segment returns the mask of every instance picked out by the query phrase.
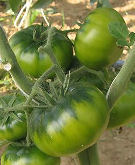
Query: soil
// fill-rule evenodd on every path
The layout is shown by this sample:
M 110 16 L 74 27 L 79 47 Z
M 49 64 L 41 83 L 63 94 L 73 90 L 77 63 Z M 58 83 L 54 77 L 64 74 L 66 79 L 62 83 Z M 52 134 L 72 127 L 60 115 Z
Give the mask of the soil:
M 123 127 L 122 131 L 118 129 L 116 130 L 110 131 L 106 131 L 100 139 L 99 142 L 99 151 L 102 165 L 135 165 L 135 128 L 131 128 L 127 126 Z M 90 11 L 96 7 L 96 5 L 90 6 L 89 0 L 56 0 L 48 7 L 56 11 L 56 13 L 48 15 L 48 19 L 52 24 L 58 28 L 62 28 L 62 22 L 63 22 L 64 26 L 63 29 L 79 28 L 78 27 L 75 22 L 83 22 L 84 18 L 87 16 Z M 113 7 L 114 8 L 121 13 L 125 20 L 127 24 L 130 31 L 135 31 L 135 0 L 110 0 L 111 3 Z M 0 4 L 0 18 L 4 18 L 4 20 L 0 22 L 5 30 L 9 38 L 13 33 L 15 33 L 18 29 L 13 26 L 13 22 L 9 14 L 5 13 L 5 7 L 1 2 Z M 71 158 L 62 158 L 62 165 L 73 165 Z M 69 37 L 74 40 L 75 34 L 71 33 Z M 40 22 L 44 20 L 41 17 L 36 20 L 36 22 Z M 124 57 L 128 54 L 126 48 L 123 53 Z M 63 21 L 62 21 L 62 17 L 64 18 Z

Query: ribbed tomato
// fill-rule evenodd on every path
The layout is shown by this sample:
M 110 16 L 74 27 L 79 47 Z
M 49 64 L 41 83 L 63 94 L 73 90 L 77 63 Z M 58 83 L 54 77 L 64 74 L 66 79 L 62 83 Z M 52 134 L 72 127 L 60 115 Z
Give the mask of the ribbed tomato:
M 34 146 L 28 147 L 20 146 L 16 146 L 10 145 L 3 154 L 1 158 L 1 165 L 60 165 L 60 159 L 58 158 L 52 157 L 47 155 L 43 153 L 38 149 Z
M 41 76 L 44 72 L 52 66 L 52 62 L 49 56 L 46 52 L 42 53 L 39 53 L 38 48 L 41 46 L 45 46 L 47 42 L 47 28 L 41 25 L 33 25 L 29 27 L 20 31 L 19 31 L 12 36 L 9 41 L 10 45 L 14 52 L 16 56 L 18 62 L 20 66 L 25 73 L 29 75 L 37 78 Z M 65 35 L 60 31 L 56 29 L 55 34 L 52 39 L 51 43 L 53 51 L 57 60 L 61 67 L 65 70 L 69 68 L 72 61 L 73 53 L 72 43 L 71 42 L 67 36 Z
M 131 81 L 128 88 L 125 92 L 124 92 L 122 96 L 118 99 L 115 105 L 114 105 L 110 114 L 110 118 L 108 126 L 109 129 L 111 129 L 122 126 L 134 120 L 135 118 L 135 100 L 134 102 L 135 96 L 135 83 L 134 85 Z
M 79 85 L 76 84 L 75 86 L 69 88 L 69 92 L 64 97 L 60 98 L 56 104 L 52 107 L 46 111 L 37 109 L 32 112 L 30 124 L 31 126 L 31 137 L 36 146 L 42 151 L 50 155 L 55 156 L 61 156 L 73 154 L 81 151 L 88 147 L 96 142 L 107 126 L 109 116 L 109 112 L 107 103 L 104 95 L 96 87 L 92 86 L 88 86 L 83 84 Z
M 125 24 L 125 22 L 121 15 L 115 10 L 111 8 L 98 8 L 94 10 L 86 17 L 86 18 L 85 22 L 81 26 L 76 36 L 75 43 L 75 48 L 76 56 L 81 63 L 89 68 L 99 70 L 107 66 L 112 64 L 121 56 L 123 49 L 122 47 L 118 47 L 116 44 L 116 40 L 111 34 L 109 30 L 109 24 L 113 22 L 116 22 Z
M 20 139 L 24 137 L 25 137 L 27 129 L 27 127 L 25 113 L 21 112 L 9 112 L 8 115 L 9 115 L 5 122 L 3 124 L 3 120 L 5 116 L 0 116 L 0 141 L 6 140 L 13 141 Z M 7 95 L 0 97 L 0 107 L 2 108 L 6 108 L 5 105 L 5 104 L 9 105 L 10 101 L 13 96 L 13 94 L 8 94 L 10 95 Z M 16 105 L 25 101 L 25 98 L 19 94 L 17 94 L 16 97 L 15 101 L 13 102 L 12 106 Z

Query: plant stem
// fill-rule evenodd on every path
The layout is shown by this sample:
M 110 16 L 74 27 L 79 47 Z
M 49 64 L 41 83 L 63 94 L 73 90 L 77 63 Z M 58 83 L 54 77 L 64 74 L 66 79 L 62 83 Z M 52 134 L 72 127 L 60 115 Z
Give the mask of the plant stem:
M 50 25 L 44 13 L 44 9 L 42 7 L 40 10 L 42 16 L 44 20 L 47 25 L 47 26 L 51 26 Z
M 86 72 L 96 75 L 104 84 L 105 82 L 105 78 L 104 74 L 100 71 L 95 71 L 97 70 L 90 69 L 84 66 L 81 67 L 76 70 L 72 72 L 71 73 L 70 77 L 71 79 L 74 78 L 76 78 L 74 77 L 84 73 L 85 72 Z
M 41 85 L 44 80 L 45 82 L 45 79 L 47 79 L 49 75 L 53 73 L 54 72 L 55 72 L 57 66 L 55 64 L 54 66 L 47 70 L 35 83 L 32 88 L 32 89 L 31 93 L 26 102 L 25 105 L 29 105 L 30 101 L 31 102 L 35 95 L 40 93 L 41 94 L 42 94 L 40 86 Z M 45 91 L 43 95 L 44 95 L 46 99 L 49 103 L 54 104 L 55 100 L 54 102 L 53 97 L 52 99 L 46 91 Z M 40 92 L 39 90 L 40 88 Z
M 59 79 L 62 84 L 63 84 L 63 83 L 65 79 L 65 75 L 56 58 L 52 48 L 52 41 L 57 29 L 54 27 L 52 27 L 48 29 L 48 34 L 47 43 L 44 47 L 40 47 L 39 49 L 39 53 L 41 50 L 43 54 L 44 52 L 48 54 L 50 58 L 54 65 L 57 65 L 55 66 L 56 68 L 55 72 Z
M 20 20 L 20 18 L 22 14 L 26 8 L 27 6 L 27 2 L 26 2 L 19 12 L 14 22 L 14 26 L 17 27 L 19 26 L 17 25 L 19 20 Z
M 44 92 L 40 87 L 39 90 L 42 95 L 43 95 L 50 105 L 54 105 L 56 103 L 52 97 L 48 94 L 48 91 L 47 93 L 44 89 Z
M 120 71 L 113 81 L 108 91 L 106 96 L 108 103 L 110 107 L 110 110 L 115 103 L 118 98 L 122 95 L 126 88 L 130 80 L 131 76 L 135 69 L 135 42 L 132 48 L 133 49 L 130 49 L 128 58 L 126 60 Z
M 24 14 L 21 19 L 20 24 L 19 22 L 18 28 L 21 28 L 25 20 L 26 18 L 27 20 L 27 15 L 28 17 L 30 9 L 32 2 L 32 0 L 27 0 L 26 3 L 26 10 Z
M 63 84 L 63 83 L 65 79 L 65 75 L 62 69 L 58 63 L 52 50 L 51 46 L 47 46 L 45 50 L 46 50 L 46 51 L 49 55 L 51 59 L 56 66 L 56 68 L 55 72 L 59 79 L 62 84 Z
M 78 154 L 80 161 L 80 165 L 100 165 L 99 156 L 98 154 L 97 143 L 87 149 Z
M 79 159 L 80 161 L 80 165 L 90 165 L 89 157 L 88 150 L 87 148 L 86 150 L 85 150 L 78 154 Z
M 8 41 L 4 32 L 1 26 L 0 27 L 0 59 L 3 64 L 4 65 L 8 65 L 9 67 L 9 69 L 8 70 L 12 77 L 16 85 L 21 91 L 27 95 L 31 93 L 32 86 L 33 84 L 24 74 L 20 68 L 18 63 L 17 62 L 15 55 L 9 45 Z
M 49 107 L 45 105 L 41 106 L 37 105 L 38 106 L 34 105 L 26 105 L 26 102 L 24 102 L 19 104 L 18 104 L 12 107 L 4 108 L 0 108 L 0 110 L 6 112 L 4 113 L 15 112 L 20 112 L 18 111 L 23 112 L 24 112 L 24 108 L 26 112 L 26 110 L 29 111 L 30 109 L 37 108 L 42 109 L 46 109 L 46 111 L 50 111 L 47 109 Z
M 28 111 L 25 111 L 27 124 L 27 134 L 26 138 L 27 146 L 29 147 L 31 143 L 30 134 L 30 129 L 29 131 L 30 126 L 29 122 L 30 118 L 30 115 Z
M 95 144 L 89 148 L 88 149 L 89 158 L 90 162 L 90 165 L 100 165 L 99 155 L 98 154 L 98 150 L 97 143 Z

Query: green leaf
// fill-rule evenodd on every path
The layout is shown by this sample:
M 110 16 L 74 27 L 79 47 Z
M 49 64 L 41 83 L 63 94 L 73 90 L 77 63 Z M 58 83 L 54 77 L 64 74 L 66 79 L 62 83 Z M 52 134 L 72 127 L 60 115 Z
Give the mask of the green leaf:
M 1 97 L 0 98 L 0 104 L 1 104 L 0 108 L 5 107 L 9 106 L 8 105 L 5 100 Z
M 128 38 L 129 32 L 127 27 L 126 24 L 117 22 L 113 22 L 109 24 L 109 31 L 112 35 L 114 37 L 119 40 L 119 39 L 123 40 L 122 39 L 126 40 Z
M 116 46 L 125 47 L 123 46 L 128 46 L 129 47 L 130 46 L 128 41 L 123 39 L 124 40 L 118 39 L 120 40 L 117 40 L 116 44 L 118 45 Z
M 9 107 L 12 107 L 17 97 L 15 93 L 11 98 L 8 104 Z
M 9 4 L 13 12 L 17 12 L 22 2 L 22 0 L 9 0 Z
M 132 31 L 129 35 L 130 42 L 130 46 L 132 46 L 135 41 L 135 33 L 133 32 Z
M 37 10 L 32 10 L 31 13 L 30 21 L 30 25 L 32 25 L 35 21 L 38 15 L 39 15 L 39 11 Z
M 10 82 L 7 80 L 0 80 L 0 85 L 6 85 L 4 86 L 9 85 L 10 85 Z
M 18 115 L 13 112 L 9 115 L 16 121 L 18 121 L 22 122 L 22 120 Z
M 7 121 L 9 118 L 9 114 L 5 114 L 3 119 L 2 120 L 1 124 L 4 125 Z
M 39 0 L 33 4 L 32 9 L 39 9 L 47 7 L 50 3 L 52 3 L 53 0 Z

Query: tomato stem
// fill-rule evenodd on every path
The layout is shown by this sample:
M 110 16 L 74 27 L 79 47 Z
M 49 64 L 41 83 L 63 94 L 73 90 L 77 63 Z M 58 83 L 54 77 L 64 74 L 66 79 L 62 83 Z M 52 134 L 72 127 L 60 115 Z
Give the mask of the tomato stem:
M 87 149 L 83 151 L 80 153 L 79 153 L 78 157 L 79 155 L 80 163 L 82 165 L 100 165 L 99 157 L 98 152 L 98 150 L 97 143 Z
M 44 90 L 44 92 L 40 87 L 39 89 L 40 93 L 43 95 L 48 102 L 48 104 L 53 105 L 55 104 L 55 102 L 53 98 Z
M 90 69 L 84 66 L 81 67 L 76 70 L 72 72 L 71 71 L 71 76 L 69 77 L 74 78 L 76 76 L 77 76 L 82 73 L 84 72 L 88 72 L 95 75 L 104 83 L 105 83 L 105 78 L 104 74 L 100 71 L 95 71 L 97 70 Z
M 8 64 L 10 66 L 9 70 L 8 70 L 14 81 L 17 87 L 26 95 L 30 94 L 32 87 L 33 84 L 31 80 L 26 77 L 20 68 L 19 64 L 18 64 L 14 53 L 9 45 L 8 41 L 4 32 L 4 31 L 0 25 L 0 59 L 3 65 L 7 65 Z
M 51 105 L 55 104 L 55 102 L 49 95 L 45 90 L 43 92 L 42 89 L 40 87 L 42 83 L 43 82 L 47 79 L 49 75 L 53 73 L 57 66 L 55 65 L 53 66 L 44 73 L 35 83 L 32 88 L 31 94 L 29 96 L 25 104 L 25 105 L 29 105 L 29 104 L 36 95 L 39 94 L 43 95 L 48 102 L 52 104 Z
M 46 54 L 47 52 L 49 56 L 54 65 L 56 65 L 57 66 L 55 72 L 59 79 L 62 84 L 63 84 L 65 77 L 65 75 L 56 58 L 52 48 L 52 43 L 53 37 L 56 32 L 56 28 L 54 27 L 52 27 L 48 29 L 48 33 L 47 42 L 45 46 L 46 47 L 42 47 L 38 50 L 41 51 L 39 50 L 43 50 L 42 53 L 46 52 Z
M 51 59 L 56 66 L 56 68 L 55 72 L 61 83 L 63 84 L 63 83 L 65 79 L 65 75 L 62 69 L 58 63 L 57 64 L 56 59 L 51 47 L 52 46 L 48 46 L 47 48 L 46 46 L 46 51 L 49 55 L 51 58 Z M 54 60 L 53 61 L 53 59 L 54 59 Z
M 27 124 L 27 134 L 26 138 L 27 146 L 29 147 L 31 145 L 30 132 L 29 127 L 30 129 L 29 119 L 30 121 L 30 113 L 27 111 L 25 111 Z
M 130 49 L 128 58 L 126 60 L 120 71 L 113 81 L 107 93 L 106 97 L 108 101 L 110 107 L 110 111 L 112 107 L 116 101 L 123 93 L 126 89 L 131 77 L 131 76 L 134 71 L 135 65 L 135 42 L 132 48 L 133 49 Z
M 85 150 L 78 154 L 78 155 L 80 162 L 81 165 L 90 165 L 89 157 L 88 153 L 88 149 Z
M 29 111 L 30 111 L 31 107 L 33 110 L 33 108 L 46 109 L 46 112 L 48 110 L 49 112 L 48 107 L 47 105 L 40 106 L 40 105 L 35 106 L 37 105 L 26 105 L 26 104 L 24 101 L 23 103 L 15 105 L 16 106 L 4 108 L 0 108 L 0 110 L 4 111 L 6 113 L 12 112 L 23 111 L 24 113 L 24 108 L 26 112 L 26 110 Z
M 37 91 L 33 90 L 33 87 L 32 87 L 32 91 L 28 98 L 27 99 L 25 103 L 25 105 L 29 105 L 29 104 L 32 100 L 36 94 L 36 92 Z
M 89 158 L 90 162 L 90 165 L 100 165 L 99 155 L 98 154 L 98 150 L 97 143 L 95 144 L 89 148 L 88 149 Z
M 59 95 L 55 87 L 53 82 L 51 81 L 50 80 L 49 85 L 51 93 L 54 93 L 55 98 L 58 98 L 59 96 Z

